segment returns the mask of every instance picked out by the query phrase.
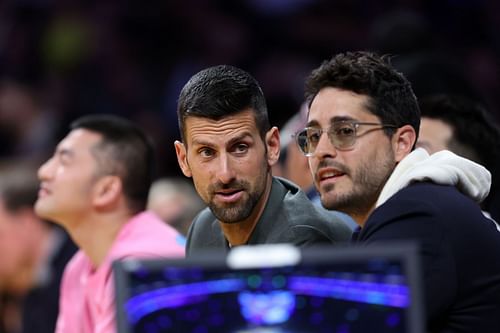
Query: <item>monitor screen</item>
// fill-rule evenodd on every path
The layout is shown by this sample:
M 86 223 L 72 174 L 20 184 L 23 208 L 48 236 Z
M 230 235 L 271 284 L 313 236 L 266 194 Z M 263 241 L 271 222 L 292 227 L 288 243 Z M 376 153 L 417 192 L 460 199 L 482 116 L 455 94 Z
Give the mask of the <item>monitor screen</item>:
M 118 333 L 160 333 L 164 332 L 201 333 L 222 332 L 249 333 L 335 332 L 340 333 L 375 332 L 414 333 L 423 332 L 420 293 L 420 279 L 415 245 L 409 244 L 394 244 L 382 247 L 327 247 L 300 249 L 285 245 L 267 246 L 238 247 L 227 254 L 209 251 L 202 256 L 184 259 L 135 259 L 114 262 L 114 269 L 117 307 Z

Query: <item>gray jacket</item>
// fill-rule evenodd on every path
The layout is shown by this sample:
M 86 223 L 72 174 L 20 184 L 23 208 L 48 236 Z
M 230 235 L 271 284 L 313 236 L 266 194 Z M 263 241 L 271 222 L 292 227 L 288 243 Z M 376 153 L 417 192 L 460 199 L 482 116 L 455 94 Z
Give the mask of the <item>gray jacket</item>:
M 299 246 L 307 246 L 319 243 L 328 243 L 332 244 L 349 241 L 352 233 L 350 228 L 339 218 L 333 217 L 329 220 L 322 214 L 316 208 L 307 197 L 305 193 L 294 184 L 282 178 L 273 177 L 271 192 L 265 208 L 251 235 L 247 244 L 252 245 L 256 244 L 289 243 Z M 229 249 L 228 243 L 220 227 L 220 223 L 207 207 L 198 214 L 192 224 L 187 237 L 186 251 L 187 255 L 192 255 L 196 252 L 206 249 Z

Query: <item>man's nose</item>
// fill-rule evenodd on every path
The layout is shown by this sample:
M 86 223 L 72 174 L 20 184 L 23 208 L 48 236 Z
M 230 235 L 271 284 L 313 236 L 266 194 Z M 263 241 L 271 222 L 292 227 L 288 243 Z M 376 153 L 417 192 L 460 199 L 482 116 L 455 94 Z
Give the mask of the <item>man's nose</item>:
M 225 184 L 231 183 L 236 177 L 236 173 L 234 169 L 233 164 L 234 164 L 229 155 L 230 154 L 221 154 L 219 158 L 218 169 L 216 172 L 218 180 Z

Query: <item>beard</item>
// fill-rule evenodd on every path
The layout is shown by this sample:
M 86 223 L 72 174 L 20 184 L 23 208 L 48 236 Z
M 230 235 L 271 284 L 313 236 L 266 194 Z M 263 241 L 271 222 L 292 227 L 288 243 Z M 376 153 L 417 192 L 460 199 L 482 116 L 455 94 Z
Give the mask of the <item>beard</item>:
M 244 180 L 235 180 L 227 184 L 224 184 L 219 182 L 210 186 L 209 191 L 212 195 L 211 199 L 208 203 L 208 207 L 218 220 L 223 223 L 238 223 L 248 218 L 253 212 L 259 201 L 265 192 L 266 183 L 268 168 L 267 164 L 262 166 L 263 173 L 258 176 L 253 185 L 249 182 Z M 214 195 L 217 191 L 227 189 L 240 190 L 244 192 L 242 199 L 234 203 L 217 204 L 213 199 Z
M 235 181 L 228 184 L 216 184 L 214 187 L 214 191 L 221 189 L 239 189 L 246 192 L 245 193 L 244 197 L 236 203 L 222 204 L 218 204 L 211 200 L 208 204 L 208 206 L 212 212 L 221 223 L 237 223 L 249 217 L 253 211 L 264 191 L 248 191 L 250 184 L 244 181 Z
M 391 150 L 383 160 L 377 159 L 365 159 L 354 173 L 350 169 L 345 166 L 336 164 L 336 168 L 340 169 L 352 179 L 352 188 L 349 190 L 333 194 L 336 189 L 336 184 L 329 184 L 320 189 L 321 201 L 323 206 L 327 209 L 340 211 L 352 216 L 367 214 L 374 206 L 383 188 L 395 167 L 394 157 Z M 373 161 L 381 161 L 375 164 Z

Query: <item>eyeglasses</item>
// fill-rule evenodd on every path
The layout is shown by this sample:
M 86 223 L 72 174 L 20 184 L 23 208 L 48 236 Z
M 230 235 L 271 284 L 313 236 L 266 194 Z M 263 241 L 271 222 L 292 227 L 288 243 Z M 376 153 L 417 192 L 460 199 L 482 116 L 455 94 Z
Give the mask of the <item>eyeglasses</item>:
M 332 145 L 337 149 L 346 149 L 351 147 L 356 143 L 357 138 L 369 132 L 370 130 L 360 135 L 357 135 L 357 129 L 361 126 L 378 126 L 380 127 L 371 130 L 376 130 L 386 128 L 398 128 L 394 125 L 366 122 L 359 122 L 347 120 L 348 121 L 341 121 L 335 122 L 330 128 L 323 130 L 325 129 L 314 127 L 307 127 L 297 132 L 294 136 L 297 144 L 302 153 L 306 156 L 312 156 L 314 153 L 323 133 L 327 133 L 329 139 Z

